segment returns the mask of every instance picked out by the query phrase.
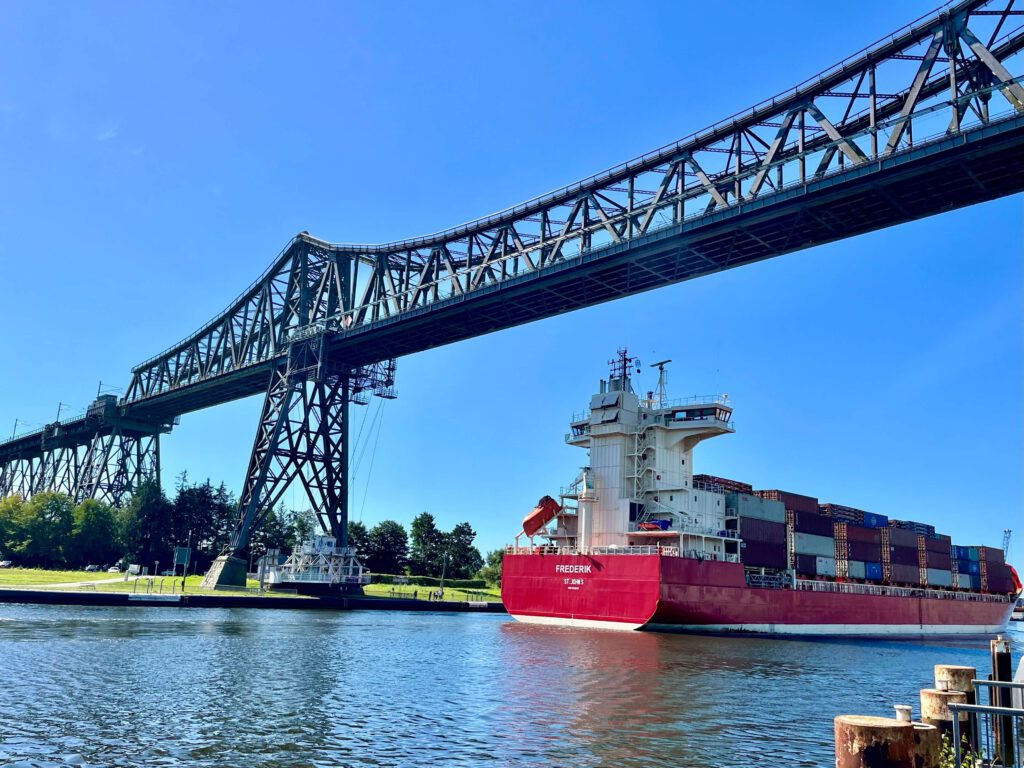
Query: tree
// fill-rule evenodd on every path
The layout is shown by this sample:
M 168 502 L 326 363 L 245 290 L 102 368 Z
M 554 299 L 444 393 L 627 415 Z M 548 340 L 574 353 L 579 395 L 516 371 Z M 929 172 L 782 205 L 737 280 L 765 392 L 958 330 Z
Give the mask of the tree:
M 73 524 L 73 506 L 70 498 L 62 494 L 47 492 L 36 495 L 21 505 L 16 521 L 18 539 L 11 548 L 22 564 L 50 568 L 65 565 L 66 551 L 70 549 L 70 541 Z
M 120 555 L 117 539 L 117 528 L 113 511 L 109 506 L 95 499 L 86 499 L 73 510 L 73 527 L 70 551 L 68 555 L 69 562 L 74 565 L 94 564 L 99 565 L 112 563 L 118 559 Z
M 446 575 L 452 578 L 468 579 L 476 574 L 485 563 L 479 551 L 473 544 L 476 535 L 474 530 L 467 521 L 456 525 L 453 530 L 444 536 L 444 546 L 447 557 Z
M 350 521 L 348 524 L 348 545 L 355 550 L 357 559 L 363 560 L 366 556 L 368 552 L 367 548 L 369 535 L 366 526 L 362 522 L 356 521 Z
M 13 551 L 13 547 L 20 538 L 20 523 L 24 501 L 16 494 L 0 500 L 0 559 L 7 559 L 7 555 Z
M 294 516 L 283 509 L 276 511 L 272 509 L 267 514 L 262 524 L 253 532 L 249 549 L 258 556 L 263 554 L 269 549 L 286 550 L 290 548 L 293 530 L 291 524 Z
M 128 505 L 129 515 L 133 516 L 138 525 L 139 539 L 138 559 L 140 564 L 148 567 L 150 563 L 160 561 L 170 567 L 174 543 L 173 518 L 174 508 L 164 495 L 158 484 L 152 480 L 141 484 Z
M 478 576 L 484 580 L 490 586 L 499 586 L 502 578 L 502 570 L 504 551 L 499 549 L 491 551 L 487 554 L 485 566 L 479 570 Z
M 291 542 L 291 546 L 299 545 L 310 540 L 316 535 L 319 530 L 319 523 L 315 515 L 311 509 L 293 510 L 290 516 Z
M 414 518 L 411 528 L 411 546 L 409 556 L 409 564 L 412 575 L 440 576 L 442 567 L 444 542 L 444 534 L 438 530 L 434 517 L 429 512 L 424 512 Z
M 403 526 L 398 522 L 391 520 L 385 520 L 373 527 L 367 535 L 365 560 L 361 563 L 373 573 L 396 574 L 403 574 L 408 557 L 408 536 Z

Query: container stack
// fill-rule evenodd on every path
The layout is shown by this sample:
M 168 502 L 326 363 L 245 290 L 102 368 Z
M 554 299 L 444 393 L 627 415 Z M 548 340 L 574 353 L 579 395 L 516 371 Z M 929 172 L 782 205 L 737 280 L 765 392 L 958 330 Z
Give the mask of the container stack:
M 753 491 L 754 495 L 766 500 L 781 501 L 787 511 L 802 512 L 817 514 L 819 513 L 818 499 L 816 498 L 779 490 L 777 489 L 761 490 Z
M 741 559 L 744 564 L 751 567 L 768 568 L 783 570 L 788 567 L 786 548 L 786 512 L 781 502 L 769 500 L 765 500 L 749 494 L 733 492 L 726 494 L 726 516 L 737 518 L 737 532 L 742 541 Z
M 836 566 L 836 549 L 833 520 L 815 512 L 794 510 L 792 516 L 792 524 L 796 571 L 798 575 L 834 577 L 837 575 Z
M 819 513 L 829 517 L 838 522 L 843 522 L 871 528 L 881 528 L 889 525 L 889 520 L 886 516 L 833 503 L 819 504 Z
M 1016 587 L 1010 568 L 1004 561 L 1004 554 L 1002 550 L 989 547 L 978 547 L 979 553 L 979 563 L 985 574 L 985 578 L 981 582 L 981 588 L 994 593 L 1009 593 L 1015 591 Z
M 934 526 L 927 524 L 914 521 L 898 520 L 893 519 L 888 522 L 891 527 L 914 532 L 919 535 L 934 537 L 936 533 Z
M 925 573 L 927 585 L 942 588 L 948 588 L 953 586 L 952 573 L 951 540 L 949 536 L 937 534 L 933 537 L 920 537 L 925 551 Z
M 877 527 L 868 527 L 846 523 L 847 554 L 849 565 L 849 577 L 855 579 L 862 579 L 878 583 L 883 580 L 882 557 L 882 529 Z M 865 575 L 857 575 L 861 572 Z
M 919 536 L 914 530 L 890 525 L 889 532 L 890 541 L 889 554 L 891 569 L 890 583 L 899 585 L 916 586 L 921 585 L 921 578 L 919 546 Z
M 953 545 L 952 552 L 959 581 L 954 585 L 961 589 L 981 590 L 980 571 L 980 557 L 978 547 L 961 546 Z

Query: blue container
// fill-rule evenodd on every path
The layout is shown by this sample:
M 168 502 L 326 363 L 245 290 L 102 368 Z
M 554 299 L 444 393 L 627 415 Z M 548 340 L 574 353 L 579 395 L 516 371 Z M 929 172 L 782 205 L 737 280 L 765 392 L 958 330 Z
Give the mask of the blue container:
M 867 562 L 865 564 L 865 576 L 867 580 L 876 581 L 881 581 L 883 577 L 883 572 L 881 563 Z
M 959 561 L 964 561 L 969 560 L 968 547 L 956 545 L 952 545 L 952 554 L 953 558 Z
M 957 569 L 960 574 L 980 575 L 980 563 L 976 561 L 957 559 Z
M 972 574 L 970 578 L 971 584 L 972 589 L 977 590 L 981 590 L 981 584 L 980 575 L 976 575 Z
M 865 511 L 863 525 L 869 528 L 887 528 L 889 525 L 889 519 L 887 516 Z

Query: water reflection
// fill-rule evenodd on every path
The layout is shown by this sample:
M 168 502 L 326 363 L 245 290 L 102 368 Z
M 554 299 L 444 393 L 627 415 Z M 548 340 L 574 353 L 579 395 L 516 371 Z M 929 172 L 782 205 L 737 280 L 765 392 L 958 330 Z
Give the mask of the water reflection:
M 916 704 L 916 690 L 929 682 L 934 663 L 988 664 L 986 640 L 907 642 L 775 640 L 570 630 L 522 625 L 498 616 L 422 614 L 284 612 L 0 606 L 0 667 L 8 684 L 0 714 L 0 763 L 30 765 L 474 766 L 479 765 L 635 766 L 829 765 L 833 716 L 842 712 L 885 714 L 896 700 Z M 1020 634 L 1015 634 L 1015 654 L 1021 654 Z

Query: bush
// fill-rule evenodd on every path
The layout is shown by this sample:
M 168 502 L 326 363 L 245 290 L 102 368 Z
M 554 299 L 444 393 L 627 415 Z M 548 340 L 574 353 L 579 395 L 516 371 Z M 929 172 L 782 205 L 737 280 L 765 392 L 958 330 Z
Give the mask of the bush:
M 445 578 L 445 586 L 455 589 L 480 589 L 486 587 L 486 582 L 482 579 L 451 579 Z M 440 579 L 426 576 L 400 576 L 396 578 L 405 578 L 407 584 L 416 586 L 431 587 L 440 587 Z M 386 574 L 371 574 L 371 583 L 382 584 L 394 584 L 396 575 Z

